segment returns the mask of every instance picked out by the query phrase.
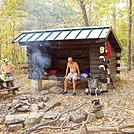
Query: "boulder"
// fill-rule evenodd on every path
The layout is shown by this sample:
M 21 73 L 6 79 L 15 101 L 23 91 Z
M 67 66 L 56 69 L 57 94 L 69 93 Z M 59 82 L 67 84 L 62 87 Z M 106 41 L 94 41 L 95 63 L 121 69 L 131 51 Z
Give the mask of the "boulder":
M 70 115 L 70 120 L 74 123 L 81 123 L 81 122 L 86 120 L 86 116 L 85 115 L 81 115 L 74 112 L 71 112 Z
M 90 113 L 90 116 L 88 120 L 88 124 L 92 123 L 96 118 L 96 117 L 95 113 Z
M 30 113 L 29 117 L 25 120 L 24 125 L 25 123 L 26 128 L 28 128 L 32 127 L 36 125 L 41 121 L 43 114 L 44 113 L 33 112 L 31 113 Z
M 13 132 L 13 131 L 17 131 L 23 128 L 24 126 L 22 123 L 20 124 L 12 124 L 8 126 L 8 131 Z
M 43 90 L 39 93 L 41 93 L 41 95 L 45 95 L 49 93 L 49 91 L 47 90 Z
M 43 119 L 54 119 L 58 116 L 59 112 L 57 111 L 49 111 L 45 113 L 43 117 Z
M 58 86 L 53 86 L 55 87 L 51 87 L 49 91 L 49 92 L 53 93 L 60 94 L 63 92 L 63 88 L 62 88 Z
M 103 111 L 99 110 L 100 111 L 96 111 L 95 114 L 97 119 L 104 118 L 104 114 Z
M 61 126 L 62 123 L 65 127 L 67 125 L 70 120 L 70 116 L 67 114 L 63 114 L 65 115 L 62 115 L 60 119 L 57 121 L 57 125 L 60 126 Z
M 4 120 L 4 116 L 0 115 L 0 125 L 3 121 L 4 123 L 5 118 Z
M 45 112 L 46 112 L 52 108 L 56 106 L 62 105 L 61 104 L 61 102 L 57 100 L 51 100 L 45 103 L 45 106 L 46 104 L 44 111 Z
M 18 123 L 22 123 L 28 118 L 29 114 L 18 114 L 14 115 L 7 115 L 5 118 L 5 124 L 9 125 L 12 124 Z
M 20 112 L 26 112 L 30 111 L 30 106 L 28 105 L 24 105 L 21 107 L 17 108 L 17 111 Z
M 6 131 L 6 129 L 7 129 L 5 125 L 0 125 L 0 132 L 2 132 Z M 1 133 L 1 134 L 2 134 L 3 133 Z
M 30 108 L 32 112 L 37 112 L 38 110 L 38 105 L 34 103 L 33 105 L 32 103 Z

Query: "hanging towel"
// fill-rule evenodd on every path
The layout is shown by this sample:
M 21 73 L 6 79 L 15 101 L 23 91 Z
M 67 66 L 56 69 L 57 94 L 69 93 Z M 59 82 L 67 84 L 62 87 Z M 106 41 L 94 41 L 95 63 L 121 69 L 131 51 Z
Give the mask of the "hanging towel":
M 111 47 L 109 42 L 108 41 L 104 44 L 106 45 L 106 50 L 108 51 L 106 51 L 108 58 L 112 58 Z

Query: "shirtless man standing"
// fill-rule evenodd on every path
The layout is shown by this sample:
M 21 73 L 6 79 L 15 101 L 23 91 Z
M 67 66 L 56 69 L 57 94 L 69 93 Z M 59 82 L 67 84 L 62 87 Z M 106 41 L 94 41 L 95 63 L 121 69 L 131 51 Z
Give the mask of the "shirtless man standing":
M 74 62 L 72 57 L 69 57 L 68 60 L 66 71 L 65 79 L 64 84 L 64 90 L 63 94 L 66 94 L 67 92 L 68 79 L 69 80 L 73 79 L 72 80 L 73 86 L 73 94 L 71 95 L 76 95 L 76 90 L 75 92 L 76 88 L 76 80 L 79 79 L 80 79 L 80 72 L 79 67 L 77 63 L 78 62 Z M 70 73 L 68 73 L 68 72 L 70 68 Z

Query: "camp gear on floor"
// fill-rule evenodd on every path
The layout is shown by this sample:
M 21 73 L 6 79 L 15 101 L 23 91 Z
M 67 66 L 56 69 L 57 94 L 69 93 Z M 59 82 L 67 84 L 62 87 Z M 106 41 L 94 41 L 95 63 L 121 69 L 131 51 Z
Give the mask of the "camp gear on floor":
M 85 73 L 81 73 L 80 76 L 80 78 L 87 78 L 89 76 Z
M 94 78 L 89 80 L 88 83 L 88 89 L 86 89 L 86 93 L 92 95 L 99 95 L 101 93 L 100 84 L 100 76 L 99 78 L 98 76 Z

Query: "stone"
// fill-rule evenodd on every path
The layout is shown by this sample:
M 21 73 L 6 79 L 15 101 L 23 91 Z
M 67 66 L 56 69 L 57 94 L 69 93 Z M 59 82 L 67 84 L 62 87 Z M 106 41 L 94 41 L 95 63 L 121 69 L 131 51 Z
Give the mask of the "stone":
M 43 117 L 43 119 L 54 119 L 58 116 L 59 112 L 57 111 L 49 111 L 45 113 Z
M 41 99 L 45 102 L 46 102 L 50 99 L 46 96 L 45 96 Z
M 80 122 L 85 121 L 86 117 L 85 115 L 81 115 L 74 112 L 71 112 L 70 115 L 70 120 L 74 123 L 82 123 Z
M 63 114 L 65 115 L 62 115 L 60 119 L 57 121 L 57 125 L 60 126 L 61 126 L 62 123 L 65 127 L 67 125 L 70 120 L 70 116 L 67 114 Z
M 5 119 L 3 115 L 2 117 L 0 114 L 0 125 L 3 121 L 4 122 Z
M 61 105 L 61 102 L 57 100 L 51 100 L 45 103 L 45 106 L 46 104 L 44 111 L 45 112 L 46 112 L 52 108 L 55 108 L 53 107 Z
M 38 124 L 38 122 L 39 124 L 42 118 L 43 114 L 44 113 L 33 112 L 31 113 L 30 113 L 29 117 L 25 120 L 24 125 L 25 123 L 26 128 L 30 128 Z
M 96 111 L 95 114 L 97 119 L 104 118 L 104 114 L 103 111 L 99 110 L 100 111 Z
M 49 92 L 59 94 L 63 93 L 63 88 L 62 88 L 58 86 L 55 86 L 50 88 Z
M 38 102 L 38 105 L 39 109 L 43 109 L 44 107 L 44 102 Z
M 5 129 L 7 129 L 5 125 L 0 125 L 0 132 L 2 132 L 3 130 L 3 132 L 7 130 Z
M 30 106 L 31 112 L 38 112 L 38 105 L 34 103 L 35 104 L 31 104 L 31 108 Z
M 16 111 L 21 112 L 26 112 L 30 111 L 29 107 L 30 109 L 30 106 L 26 105 L 23 106 L 16 109 L 18 110 Z
M 20 124 L 12 124 L 8 126 L 8 131 L 13 132 L 13 131 L 17 131 L 23 128 L 24 125 L 22 123 Z
M 5 124 L 10 125 L 8 124 L 22 123 L 28 118 L 29 114 L 17 114 L 15 115 L 7 115 L 5 118 Z
M 41 93 L 41 95 L 45 95 L 49 93 L 49 91 L 47 90 L 43 90 L 39 93 Z
M 95 113 L 90 113 L 90 116 L 88 120 L 88 124 L 89 124 L 95 120 L 96 118 L 96 117 Z

